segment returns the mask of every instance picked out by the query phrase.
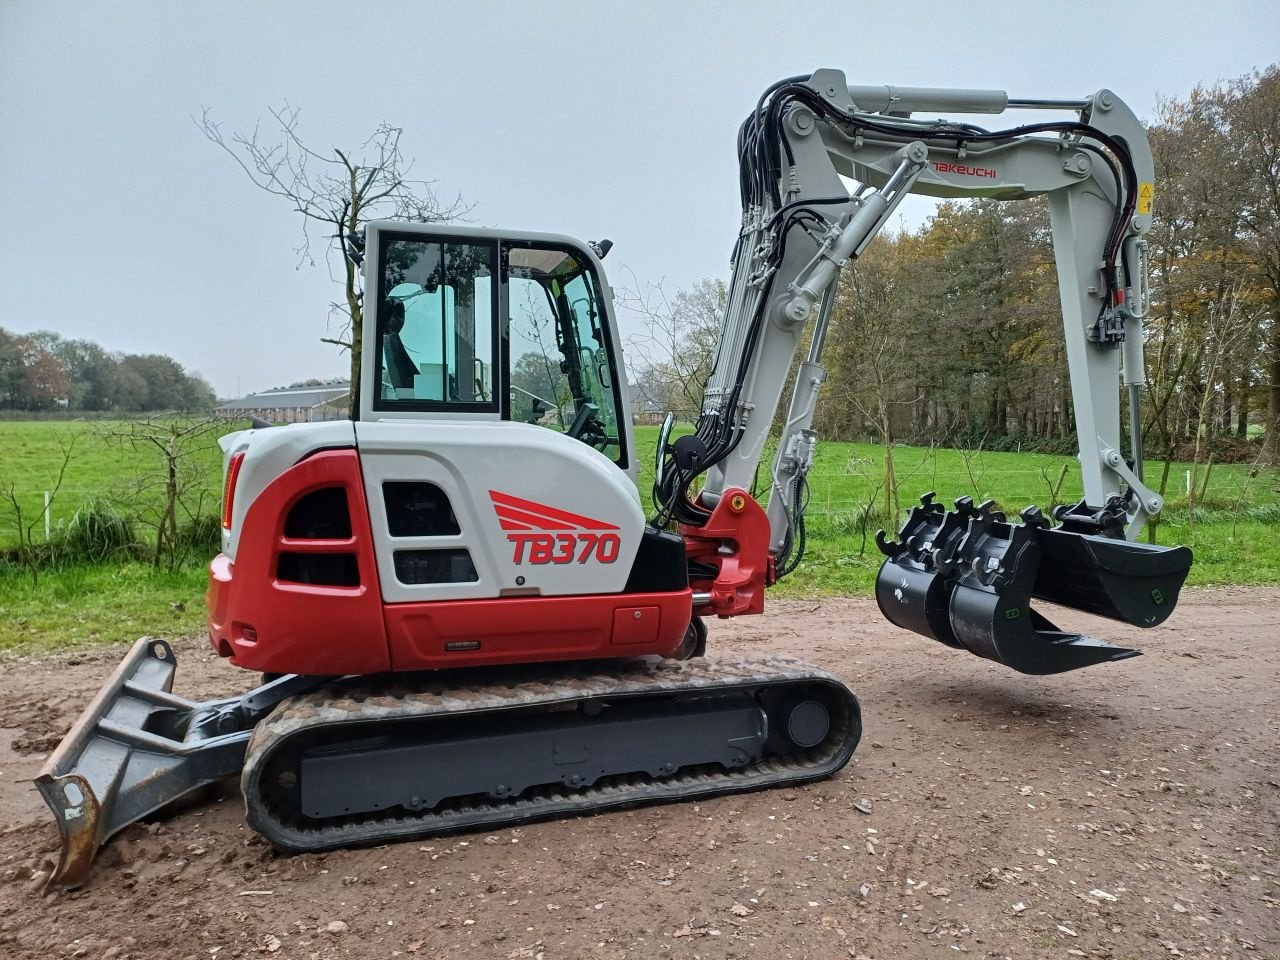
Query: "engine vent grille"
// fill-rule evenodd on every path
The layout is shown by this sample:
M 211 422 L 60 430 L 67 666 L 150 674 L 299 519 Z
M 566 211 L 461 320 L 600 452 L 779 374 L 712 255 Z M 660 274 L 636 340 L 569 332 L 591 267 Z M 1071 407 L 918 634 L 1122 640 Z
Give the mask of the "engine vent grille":
M 331 486 L 312 491 L 297 500 L 286 515 L 283 533 L 284 541 L 279 547 L 276 574 L 279 581 L 319 586 L 360 587 L 359 566 L 355 550 L 347 490 L 341 486 Z
M 389 481 L 383 483 L 383 494 L 389 531 L 392 537 L 426 537 L 459 535 L 461 531 L 447 494 L 438 486 L 429 482 L 417 482 Z
M 300 498 L 289 511 L 285 522 L 284 535 L 291 539 L 349 539 L 352 535 L 351 520 L 345 488 L 335 486 L 316 490 Z

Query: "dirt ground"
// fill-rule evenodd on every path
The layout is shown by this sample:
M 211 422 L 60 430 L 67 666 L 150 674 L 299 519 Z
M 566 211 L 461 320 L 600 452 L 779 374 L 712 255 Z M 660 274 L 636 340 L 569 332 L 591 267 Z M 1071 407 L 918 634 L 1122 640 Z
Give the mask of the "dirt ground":
M 101 851 L 90 884 L 71 894 L 41 895 L 40 886 L 56 845 L 56 828 L 28 780 L 120 655 L 120 648 L 57 658 L 11 660 L 0 667 L 0 957 L 213 958 L 447 957 L 452 958 L 912 958 L 966 954 L 978 957 L 1280 957 L 1280 589 L 1188 591 L 1170 624 L 1149 634 L 1094 620 L 1085 628 L 1145 650 L 1142 658 L 1045 679 L 1027 678 L 887 626 L 868 600 L 774 603 L 766 616 L 712 627 L 712 654 L 752 655 L 775 651 L 808 659 L 849 681 L 863 702 L 865 735 L 852 763 L 834 779 L 809 786 L 327 855 L 279 856 L 245 827 L 234 782 L 213 802 L 158 823 L 131 827 Z M 209 697 L 241 689 L 249 678 L 192 641 L 179 644 L 178 691 Z

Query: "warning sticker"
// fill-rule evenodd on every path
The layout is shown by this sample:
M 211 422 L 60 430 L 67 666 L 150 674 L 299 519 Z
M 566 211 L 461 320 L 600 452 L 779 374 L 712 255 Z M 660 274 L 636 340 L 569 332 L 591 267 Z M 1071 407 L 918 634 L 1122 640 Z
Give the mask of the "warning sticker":
M 1152 182 L 1139 183 L 1137 206 L 1136 211 L 1138 215 L 1150 215 L 1152 211 L 1152 207 L 1154 194 L 1154 186 Z

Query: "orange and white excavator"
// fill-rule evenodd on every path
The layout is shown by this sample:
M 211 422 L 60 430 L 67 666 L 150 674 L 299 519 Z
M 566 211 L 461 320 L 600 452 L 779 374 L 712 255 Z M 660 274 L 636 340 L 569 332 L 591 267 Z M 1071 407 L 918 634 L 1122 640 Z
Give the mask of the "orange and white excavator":
M 1134 656 L 1137 652 L 1059 629 L 1030 607 L 1034 597 L 1146 627 L 1169 616 L 1191 562 L 1190 551 L 1133 542 L 1162 501 L 1142 481 L 1139 399 L 1147 292 L 1144 234 L 1152 223 L 1153 166 L 1143 127 L 1110 90 L 1071 100 L 1012 100 L 1002 91 L 850 86 L 840 71 L 823 70 L 770 85 L 742 125 L 738 142 L 742 214 L 727 305 L 696 431 L 673 441 L 669 417 L 661 435 L 650 517 L 642 506 L 620 338 L 602 262 L 609 243 L 585 244 L 565 236 L 396 222 L 372 222 L 347 250 L 364 267 L 364 366 L 353 420 L 243 431 L 226 436 L 222 550 L 209 567 L 208 628 L 214 650 L 267 682 L 244 695 L 198 704 L 170 692 L 177 663 L 167 642 L 140 640 L 56 750 L 37 782 L 64 835 L 54 886 L 83 883 L 97 848 L 115 832 L 208 782 L 239 774 L 250 824 L 283 850 L 317 850 L 807 781 L 836 773 L 850 758 L 862 732 L 858 701 L 840 679 L 794 660 L 706 658 L 706 619 L 761 613 L 766 589 L 801 563 L 822 355 L 836 282 L 910 192 L 937 197 L 1048 198 L 1085 498 L 1049 518 L 1030 507 L 1013 523 L 991 503 L 945 508 L 926 494 L 894 541 L 882 535 L 877 601 L 894 624 L 1025 673 L 1047 674 Z M 1063 118 L 996 130 L 934 117 L 1026 110 L 1055 111 Z M 763 506 L 750 489 L 788 382 L 791 391 Z M 1130 389 L 1131 456 L 1121 449 L 1121 382 Z

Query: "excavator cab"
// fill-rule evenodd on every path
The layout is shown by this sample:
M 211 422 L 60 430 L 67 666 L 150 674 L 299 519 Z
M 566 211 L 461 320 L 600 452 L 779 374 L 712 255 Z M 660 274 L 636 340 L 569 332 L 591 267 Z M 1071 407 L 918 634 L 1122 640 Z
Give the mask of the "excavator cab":
M 365 249 L 371 257 L 368 320 L 375 330 L 376 371 L 366 395 L 362 419 L 433 418 L 499 419 L 536 424 L 570 436 L 601 452 L 624 468 L 629 461 L 618 366 L 620 352 L 596 250 L 607 250 L 607 241 L 588 249 L 569 238 L 429 225 L 377 223 L 368 225 Z
M 948 511 L 928 492 L 910 514 L 893 543 L 880 530 L 876 541 L 886 557 L 876 581 L 876 599 L 886 618 L 901 627 L 1027 674 L 1052 674 L 1137 656 L 1139 651 L 1060 629 L 1030 605 L 1033 598 L 1144 628 L 1161 624 L 1171 613 L 1193 560 L 1187 547 L 1163 547 L 1124 540 L 1116 516 L 1123 516 L 1122 502 L 1091 512 L 1082 503 L 1057 512 L 1062 525 L 1054 527 L 1036 506 L 1023 510 L 1020 523 L 1012 523 L 989 501 L 976 506 L 968 496 L 955 501 L 955 511 Z

